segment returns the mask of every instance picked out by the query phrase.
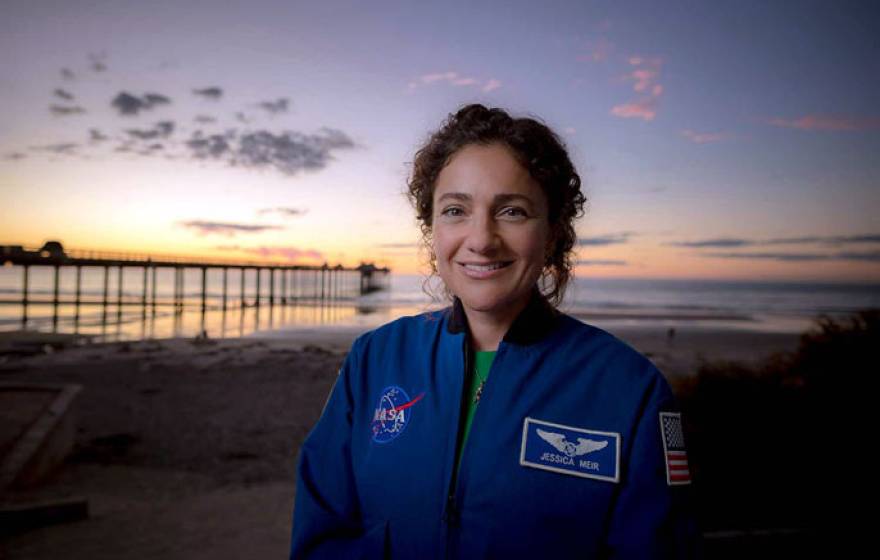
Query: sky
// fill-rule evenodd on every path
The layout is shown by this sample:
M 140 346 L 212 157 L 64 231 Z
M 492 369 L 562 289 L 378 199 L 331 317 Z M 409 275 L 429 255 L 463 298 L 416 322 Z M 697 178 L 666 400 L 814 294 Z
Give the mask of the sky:
M 850 282 L 880 282 L 880 8 L 870 2 L 589 2 L 585 1 L 353 2 L 326 1 L 170 2 L 3 0 L 0 15 L 0 243 L 36 247 L 53 238 L 68 248 L 354 266 L 367 260 L 407 274 L 425 271 L 416 220 L 404 194 L 413 154 L 451 112 L 475 101 L 542 120 L 562 137 L 581 176 L 589 207 L 578 225 L 577 276 Z

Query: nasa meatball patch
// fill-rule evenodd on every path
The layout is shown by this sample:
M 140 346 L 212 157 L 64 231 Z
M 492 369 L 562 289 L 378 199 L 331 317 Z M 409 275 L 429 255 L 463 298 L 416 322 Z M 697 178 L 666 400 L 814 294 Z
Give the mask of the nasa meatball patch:
M 425 393 L 421 393 L 412 400 L 400 386 L 389 386 L 382 390 L 376 406 L 371 424 L 372 438 L 375 443 L 388 443 L 402 434 L 409 422 L 413 411 L 411 407 L 421 400 Z
M 591 430 L 547 422 L 527 417 L 524 420 L 520 458 L 520 465 L 564 474 L 619 483 L 619 470 L 621 443 L 620 433 Z

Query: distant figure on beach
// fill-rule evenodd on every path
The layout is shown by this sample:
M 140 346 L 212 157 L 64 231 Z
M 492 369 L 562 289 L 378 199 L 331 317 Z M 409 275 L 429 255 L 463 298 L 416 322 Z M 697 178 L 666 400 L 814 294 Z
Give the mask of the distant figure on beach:
M 691 558 L 700 556 L 699 531 L 693 516 L 693 496 L 680 414 L 668 382 L 649 360 L 604 330 L 583 323 L 557 310 L 571 277 L 576 241 L 574 221 L 584 213 L 581 181 L 558 134 L 534 118 L 515 118 L 505 111 L 473 103 L 453 113 L 416 153 L 407 189 L 430 256 L 431 274 L 440 276 L 448 308 L 396 320 L 359 337 L 350 350 L 320 418 L 300 449 L 290 558 Z

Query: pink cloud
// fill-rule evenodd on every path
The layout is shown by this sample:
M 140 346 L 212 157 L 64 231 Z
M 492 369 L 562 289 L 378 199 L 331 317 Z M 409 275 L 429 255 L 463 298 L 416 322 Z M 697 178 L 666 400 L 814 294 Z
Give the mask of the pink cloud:
M 588 54 L 582 54 L 577 57 L 577 61 L 588 62 L 603 62 L 610 56 L 614 49 L 613 44 L 604 37 L 600 37 L 599 39 L 587 43 Z
M 880 118 L 874 117 L 866 117 L 860 118 L 825 115 L 806 115 L 797 119 L 790 120 L 781 118 L 773 118 L 766 121 L 767 123 L 775 126 L 800 129 L 800 130 L 845 131 L 851 131 L 868 130 L 880 128 Z
M 283 230 L 285 227 L 273 225 L 249 224 L 210 221 L 206 220 L 190 220 L 188 221 L 179 222 L 180 225 L 196 232 L 199 236 L 214 235 L 220 235 L 228 237 L 233 237 L 239 234 L 262 233 L 266 231 L 277 230 Z
M 244 247 L 236 245 L 216 246 L 217 250 L 232 251 L 258 256 L 264 258 L 279 258 L 289 261 L 305 260 L 322 261 L 326 260 L 322 252 L 312 249 L 301 249 L 294 247 L 268 247 L 264 246 L 258 247 Z
M 637 100 L 614 106 L 611 110 L 611 114 L 623 118 L 640 118 L 647 121 L 651 121 L 656 117 L 658 100 L 664 91 L 663 85 L 658 83 L 663 63 L 662 59 L 658 57 L 652 58 L 647 58 L 637 55 L 628 57 L 627 62 L 632 66 L 636 67 L 622 79 L 629 82 L 633 82 L 633 91 L 642 95 Z
M 419 78 L 423 83 L 427 84 L 442 80 L 454 80 L 457 76 L 457 72 L 447 72 L 443 73 L 436 73 L 424 75 Z
M 727 138 L 728 135 L 721 133 L 700 133 L 690 130 L 684 130 L 680 133 L 693 142 L 699 144 L 717 142 Z
M 494 79 L 490 79 L 482 89 L 483 92 L 489 92 L 499 88 L 503 84 L 498 80 Z
M 611 110 L 611 114 L 623 118 L 641 118 L 647 121 L 652 121 L 656 116 L 656 97 L 647 97 L 634 102 L 615 106 Z
M 457 86 L 472 85 L 477 83 L 477 80 L 473 78 L 462 78 L 460 79 L 455 79 L 451 81 L 452 84 Z
M 631 78 L 635 80 L 634 90 L 638 92 L 646 90 L 654 81 L 658 77 L 659 73 L 653 70 L 636 70 L 631 73 Z
M 446 72 L 434 73 L 423 75 L 408 83 L 408 90 L 412 92 L 422 85 L 426 86 L 441 83 L 445 83 L 456 87 L 471 86 L 480 87 L 485 93 L 501 87 L 501 82 L 495 79 L 489 79 L 481 86 L 482 82 L 478 78 L 461 76 L 457 72 L 451 71 Z

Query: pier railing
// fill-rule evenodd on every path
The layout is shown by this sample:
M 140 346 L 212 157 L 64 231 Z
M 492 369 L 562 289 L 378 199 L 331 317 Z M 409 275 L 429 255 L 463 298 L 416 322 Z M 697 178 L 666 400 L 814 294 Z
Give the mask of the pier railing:
M 185 307 L 192 305 L 192 297 L 186 294 L 185 279 L 188 270 L 201 271 L 197 303 L 203 314 L 208 308 L 208 270 L 214 270 L 222 273 L 222 287 L 217 308 L 285 305 L 303 301 L 323 302 L 351 298 L 381 289 L 387 285 L 389 269 L 378 267 L 371 263 L 362 263 L 356 267 L 329 264 L 313 265 L 280 262 L 192 257 L 174 255 L 74 249 L 66 251 L 59 242 L 48 242 L 38 249 L 29 249 L 16 245 L 0 245 L 0 265 L 22 267 L 21 297 L 14 296 L 0 299 L 0 303 L 22 305 L 22 327 L 28 324 L 28 305 L 45 304 L 54 305 L 53 331 L 57 323 L 58 305 L 74 305 L 75 321 L 79 318 L 80 305 L 101 304 L 106 318 L 107 305 L 114 304 L 120 317 L 124 305 L 142 306 L 144 316 L 149 310 L 154 316 L 158 307 L 172 307 L 176 313 L 182 313 Z M 30 271 L 31 267 L 49 267 L 53 268 L 51 297 L 35 298 L 30 289 Z M 99 301 L 84 299 L 82 276 L 85 267 L 102 269 L 103 275 Z M 142 275 L 139 297 L 132 298 L 124 289 L 125 270 L 138 269 Z M 172 270 L 174 275 L 171 297 L 158 297 L 158 272 L 162 269 Z M 60 290 L 60 275 L 63 268 L 74 269 L 75 283 L 71 296 L 63 299 Z M 238 294 L 231 293 L 229 271 L 238 271 Z M 111 298 L 110 269 L 117 269 L 115 298 Z M 248 274 L 254 282 L 252 294 L 245 293 Z M 268 292 L 263 286 L 266 275 L 269 280 Z

